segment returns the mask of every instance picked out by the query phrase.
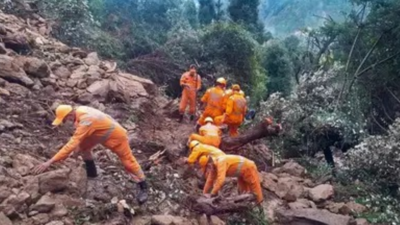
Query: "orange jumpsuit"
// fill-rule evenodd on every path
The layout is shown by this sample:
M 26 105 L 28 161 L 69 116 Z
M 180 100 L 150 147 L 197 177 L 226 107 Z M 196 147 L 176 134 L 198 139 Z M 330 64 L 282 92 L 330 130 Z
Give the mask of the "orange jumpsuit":
M 205 144 L 210 145 L 218 148 L 221 142 L 221 137 L 222 133 L 220 129 L 216 126 L 212 124 L 206 124 L 199 129 L 199 134 L 197 134 L 193 133 L 189 138 L 189 143 L 194 140 L 196 140 L 203 144 Z
M 254 162 L 241 156 L 235 155 L 223 155 L 216 158 L 214 162 L 214 169 L 208 172 L 206 183 L 204 187 L 203 192 L 205 194 L 209 193 L 209 192 L 212 187 L 211 194 L 215 196 L 222 187 L 226 177 L 238 177 L 238 190 L 239 194 L 251 192 L 255 195 L 259 204 L 263 201 L 263 196 L 259 177 L 257 168 Z
M 223 106 L 224 112 L 225 112 L 227 105 L 227 103 L 229 99 L 234 93 L 232 90 L 233 89 L 229 89 L 225 91 L 223 101 Z M 215 118 L 214 119 L 214 124 L 218 125 L 216 126 L 222 126 L 220 125 L 224 124 L 224 116 L 219 116 Z M 241 89 L 239 93 L 240 94 L 241 94 L 244 98 L 245 94 Z
M 185 72 L 182 76 L 180 80 L 180 83 L 181 87 L 184 83 L 190 87 L 183 87 L 181 100 L 180 103 L 179 107 L 179 111 L 181 115 L 184 114 L 187 107 L 188 102 L 189 104 L 189 112 L 190 116 L 195 114 L 196 106 L 196 95 L 197 91 L 201 88 L 201 77 L 197 74 L 196 74 L 192 76 L 189 72 Z
M 221 87 L 217 86 L 208 89 L 202 98 L 201 101 L 206 104 L 206 108 L 201 116 L 198 121 L 198 124 L 202 125 L 206 124 L 204 122 L 205 118 L 210 117 L 214 119 L 218 116 L 222 115 L 224 112 L 223 102 L 224 98 L 224 91 Z
M 214 158 L 225 154 L 223 151 L 216 147 L 204 144 L 200 144 L 193 148 L 193 149 L 188 158 L 187 163 L 189 164 L 193 164 L 202 156 L 207 156 L 209 155 L 213 157 Z M 205 166 L 200 168 L 203 173 L 205 172 Z
M 60 161 L 66 159 L 75 149 L 79 148 L 80 152 L 85 160 L 92 160 L 93 158 L 91 151 L 97 144 L 101 144 L 112 151 L 118 156 L 125 168 L 131 175 L 135 181 L 139 182 L 144 180 L 145 176 L 140 166 L 132 154 L 129 144 L 127 132 L 121 125 L 108 115 L 96 109 L 85 106 L 78 106 L 75 111 L 76 116 L 75 125 L 76 129 L 75 132 L 68 142 L 53 158 L 54 162 Z

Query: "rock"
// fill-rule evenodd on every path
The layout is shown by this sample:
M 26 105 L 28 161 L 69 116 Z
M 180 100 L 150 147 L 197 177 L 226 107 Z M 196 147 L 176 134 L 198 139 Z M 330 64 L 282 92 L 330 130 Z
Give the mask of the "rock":
M 10 92 L 8 90 L 1 88 L 0 89 L 0 95 L 9 96 L 10 96 Z
M 17 199 L 16 199 L 18 203 L 19 204 L 28 203 L 30 200 L 30 196 L 27 192 L 23 191 L 17 195 Z
M 12 221 L 2 212 L 0 212 L 0 224 L 3 225 L 13 225 Z
M 7 30 L 5 26 L 1 24 L 0 25 L 0 35 L 7 35 Z
M 69 170 L 61 169 L 62 170 L 49 171 L 51 172 L 44 173 L 38 176 L 39 178 L 39 193 L 44 194 L 48 192 L 56 192 L 64 190 L 68 187 L 69 178 L 68 180 L 69 172 Z
M 339 214 L 339 210 L 344 206 L 345 206 L 345 203 L 338 203 L 332 202 L 328 202 L 325 206 L 324 208 L 328 210 L 333 213 L 338 214 Z
M 26 176 L 28 177 L 24 177 L 24 182 L 23 180 L 24 186 L 22 190 L 23 191 L 27 192 L 29 194 L 32 201 L 35 202 L 39 199 L 40 196 L 39 191 L 39 181 L 38 177 L 34 176 Z
M 90 52 L 84 60 L 85 63 L 90 66 L 91 65 L 99 65 L 100 63 L 100 61 L 96 52 L 92 52 L 91 54 Z
M 290 225 L 304 225 L 308 224 L 329 225 L 350 225 L 354 224 L 352 218 L 348 216 L 339 215 L 331 213 L 325 210 L 313 209 L 298 209 L 294 210 L 280 209 L 275 212 L 281 224 Z
M 356 219 L 356 225 L 369 225 L 370 224 L 367 220 L 363 218 L 358 218 L 360 219 Z
M 0 74 L 0 78 L 2 78 L 10 82 L 16 82 L 24 85 L 28 87 L 30 87 L 34 85 L 34 84 L 33 80 L 28 77 L 25 72 L 18 64 L 14 62 L 14 59 L 8 56 L 4 55 L 0 55 L 0 69 L 1 67 Z
M 48 223 L 50 219 L 48 214 L 43 213 L 39 213 L 41 214 L 38 214 L 32 217 L 33 220 L 35 225 L 40 225 Z
M 158 89 L 157 87 L 151 80 L 147 79 L 141 77 L 126 73 L 121 73 L 118 75 L 125 77 L 129 77 L 129 79 L 140 83 L 143 86 L 147 93 L 151 94 L 152 95 L 156 95 L 158 91 Z
M 82 79 L 78 80 L 77 84 L 77 88 L 81 89 L 85 89 L 87 86 L 86 79 Z
M 71 88 L 76 86 L 78 82 L 78 80 L 76 79 L 68 79 L 67 83 L 66 84 L 67 87 L 71 87 Z
M 291 177 L 287 177 L 283 178 L 279 178 L 275 186 L 274 184 L 267 186 L 267 189 L 270 190 L 280 197 L 280 198 L 290 202 L 294 202 L 298 198 L 299 198 L 303 195 L 304 191 L 304 189 L 302 185 L 296 181 Z
M 31 171 L 35 166 L 40 164 L 40 162 L 35 158 L 29 155 L 22 154 L 18 154 L 14 157 L 13 162 L 13 168 L 19 173 L 23 176 L 24 176 L 30 173 Z
M 200 217 L 199 217 L 198 221 L 199 225 L 209 225 L 208 219 L 206 214 L 204 214 Z
M 0 43 L 0 54 L 6 54 L 7 52 L 7 51 L 3 43 Z
M 33 211 L 37 211 L 41 213 L 47 213 L 51 211 L 55 206 L 56 203 L 54 199 L 51 195 L 47 194 L 45 195 L 43 195 L 38 202 L 34 205 L 32 205 L 30 210 Z
M 214 215 L 210 217 L 210 224 L 213 225 L 225 225 L 226 223 L 216 216 L 215 217 Z
M 0 189 L 0 203 L 9 197 L 11 194 L 12 193 L 10 189 L 4 186 L 1 186 Z
M 302 177 L 305 173 L 305 168 L 300 165 L 297 163 L 293 161 L 291 161 L 287 163 L 282 167 L 277 168 L 273 170 L 273 173 L 277 174 L 280 173 L 287 173 L 294 176 L 298 177 Z
M 339 209 L 339 213 L 345 215 L 356 215 L 365 212 L 367 210 L 365 206 L 354 202 L 349 202 L 347 203 L 342 205 Z
M 76 72 L 75 71 L 71 74 L 70 79 L 78 79 L 85 78 L 87 73 L 85 72 L 78 72 L 80 71 Z
M 27 97 L 32 95 L 32 92 L 27 88 L 19 84 L 15 83 L 7 83 L 6 85 L 6 89 L 12 94 L 17 95 L 23 97 Z
M 177 217 L 169 215 L 153 215 L 151 218 L 151 224 L 156 225 L 183 225 L 190 224 L 190 222 L 186 219 L 181 217 Z
M 87 177 L 86 170 L 82 167 L 77 167 L 73 169 L 69 175 L 69 180 L 75 183 L 76 184 L 76 188 L 75 192 L 79 194 L 78 195 L 82 196 L 86 192 L 87 188 Z
M 54 208 L 51 213 L 53 215 L 51 216 L 58 217 L 63 217 L 67 215 L 68 213 L 68 211 L 66 207 L 62 204 L 56 204 Z
M 309 198 L 315 202 L 319 202 L 324 201 L 332 197 L 334 193 L 334 190 L 332 185 L 327 184 L 323 184 L 309 190 Z
M 46 224 L 44 225 L 64 225 L 64 222 L 60 221 L 52 221 Z
M 48 65 L 44 61 L 37 58 L 31 57 L 19 57 L 23 64 L 23 68 L 27 74 L 37 78 L 42 78 L 49 77 L 51 72 L 51 71 Z
M 11 49 L 20 54 L 28 52 L 30 48 L 27 37 L 24 34 L 20 33 L 13 33 L 13 34 L 2 37 L 2 40 L 5 45 L 5 47 Z
M 288 204 L 289 208 L 294 210 L 297 209 L 315 208 L 316 208 L 315 204 L 312 202 L 306 199 L 299 199 L 295 202 L 292 202 Z
M 57 77 L 65 79 L 70 77 L 71 73 L 69 69 L 68 68 L 64 66 L 61 66 L 59 67 L 53 71 L 54 75 L 58 76 Z

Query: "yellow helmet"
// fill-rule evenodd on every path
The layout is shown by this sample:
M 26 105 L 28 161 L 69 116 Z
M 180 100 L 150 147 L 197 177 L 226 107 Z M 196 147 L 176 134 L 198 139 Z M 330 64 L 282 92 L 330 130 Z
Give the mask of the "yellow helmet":
M 223 85 L 227 85 L 225 84 L 227 83 L 225 78 L 221 77 L 219 78 L 218 78 L 216 82 Z
M 200 144 L 200 142 L 196 140 L 194 140 L 190 142 L 189 145 L 189 149 L 191 150 L 195 147 Z
M 240 91 L 241 89 L 239 85 L 238 84 L 234 84 L 233 86 L 232 84 L 232 90 L 235 91 Z
M 214 122 L 212 118 L 210 117 L 206 117 L 204 121 L 206 122 L 210 122 L 213 123 Z
M 55 109 L 56 117 L 52 124 L 52 125 L 57 126 L 61 124 L 66 116 L 73 110 L 73 107 L 70 105 L 60 105 Z

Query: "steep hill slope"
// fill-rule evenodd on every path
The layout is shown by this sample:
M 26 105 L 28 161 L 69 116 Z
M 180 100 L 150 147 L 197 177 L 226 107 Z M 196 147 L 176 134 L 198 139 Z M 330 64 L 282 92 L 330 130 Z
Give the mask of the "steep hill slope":
M 188 136 L 193 130 L 193 124 L 179 124 L 170 115 L 169 100 L 159 94 L 157 88 L 151 81 L 119 71 L 115 63 L 100 60 L 95 53 L 88 53 L 78 48 L 71 48 L 48 36 L 48 25 L 44 19 L 32 14 L 31 19 L 25 20 L 0 12 L 0 123 L 0 224 L 45 224 L 49 225 L 98 224 L 222 224 L 231 219 L 230 214 L 209 217 L 210 221 L 195 206 L 197 202 L 190 197 L 200 195 L 199 180 L 177 160 Z M 73 130 L 67 126 L 55 129 L 51 127 L 54 109 L 60 103 L 83 104 L 98 108 L 110 114 L 128 130 L 134 154 L 145 169 L 151 187 L 149 202 L 140 208 L 134 200 L 135 188 L 116 156 L 109 151 L 96 151 L 96 158 L 100 171 L 99 179 L 87 179 L 81 159 L 71 158 L 55 165 L 47 172 L 38 176 L 31 175 L 31 171 L 34 166 L 53 156 L 60 147 L 67 141 Z M 305 169 L 294 162 L 288 162 L 270 173 L 261 172 L 266 201 L 262 205 L 269 219 L 276 224 L 356 224 L 350 215 L 366 209 L 355 203 L 334 203 L 330 201 L 334 194 L 334 190 L 330 184 L 315 183 L 305 177 Z M 224 195 L 235 189 L 232 181 L 223 190 Z M 257 145 L 261 148 L 267 148 L 262 144 Z

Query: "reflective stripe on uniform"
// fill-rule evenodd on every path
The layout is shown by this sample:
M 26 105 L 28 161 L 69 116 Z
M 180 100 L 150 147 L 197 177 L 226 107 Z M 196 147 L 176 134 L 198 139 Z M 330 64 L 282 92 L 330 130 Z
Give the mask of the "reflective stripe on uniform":
M 112 124 L 111 122 L 111 126 L 106 132 L 100 139 L 99 143 L 102 143 L 106 141 L 110 137 L 112 133 L 115 129 L 116 128 L 116 124 L 113 122 Z
M 241 170 L 244 164 L 245 160 L 243 157 L 240 157 L 240 161 L 238 165 L 235 173 L 234 176 L 239 177 L 240 173 Z

